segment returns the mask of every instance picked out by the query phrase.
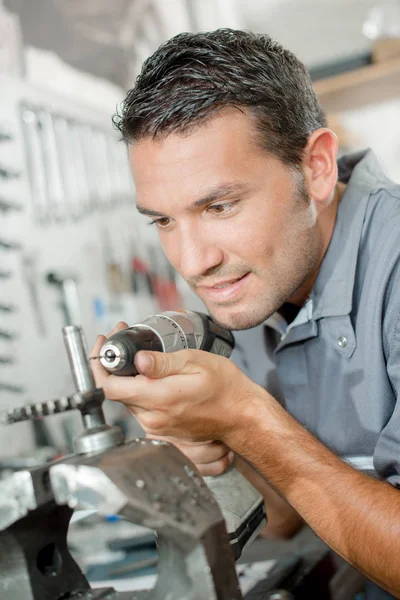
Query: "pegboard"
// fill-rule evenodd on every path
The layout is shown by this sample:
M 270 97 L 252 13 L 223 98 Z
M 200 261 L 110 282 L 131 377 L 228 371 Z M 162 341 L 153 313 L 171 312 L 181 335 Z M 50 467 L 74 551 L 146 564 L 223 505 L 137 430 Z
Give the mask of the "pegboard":
M 73 319 L 83 325 L 90 346 L 98 333 L 106 333 L 119 319 L 133 323 L 159 308 L 159 304 L 146 283 L 146 277 L 133 279 L 132 260 L 148 264 L 149 258 L 157 256 L 158 268 L 165 269 L 156 238 L 136 211 L 133 185 L 129 171 L 125 147 L 112 127 L 111 116 L 42 90 L 24 81 L 1 76 L 0 82 L 0 410 L 57 397 L 73 391 L 61 330 L 66 319 L 57 278 L 72 281 Z M 18 453 L 32 446 L 32 426 L 25 423 L 8 428 L 0 425 L 0 456 Z

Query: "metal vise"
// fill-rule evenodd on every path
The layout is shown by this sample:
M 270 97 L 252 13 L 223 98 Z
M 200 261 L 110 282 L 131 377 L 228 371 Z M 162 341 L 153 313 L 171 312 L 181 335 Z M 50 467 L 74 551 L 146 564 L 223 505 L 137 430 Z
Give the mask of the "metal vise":
M 86 429 L 76 440 L 76 454 L 47 465 L 17 472 L 0 483 L 0 598 L 6 600 L 241 600 L 241 596 L 234 562 L 244 546 L 266 522 L 263 501 L 256 490 L 234 469 L 207 485 L 187 458 L 169 443 L 140 439 L 125 444 L 120 430 L 105 423 L 102 407 L 104 396 L 95 386 L 88 360 L 83 334 L 80 328 L 69 326 L 63 330 L 77 392 L 73 396 L 9 412 L 3 421 L 12 422 L 76 408 L 81 410 Z M 101 514 L 118 514 L 127 520 L 155 530 L 157 534 L 159 559 L 157 583 L 153 590 L 138 592 L 117 592 L 112 589 L 93 590 L 69 552 L 66 540 L 70 519 L 76 507 L 94 508 Z

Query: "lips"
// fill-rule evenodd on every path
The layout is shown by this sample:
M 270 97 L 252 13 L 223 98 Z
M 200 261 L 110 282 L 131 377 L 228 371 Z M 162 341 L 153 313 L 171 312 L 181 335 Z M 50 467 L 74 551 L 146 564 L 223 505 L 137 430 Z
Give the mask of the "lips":
M 221 289 L 229 286 L 235 283 L 244 277 L 245 276 L 242 276 L 237 278 L 223 282 L 215 284 L 211 286 L 206 286 L 204 287 L 215 289 Z
M 240 294 L 244 291 L 244 288 L 247 284 L 250 274 L 249 272 L 239 278 L 218 282 L 211 286 L 199 286 L 198 289 L 205 297 L 212 301 L 218 302 L 231 301 L 238 298 Z

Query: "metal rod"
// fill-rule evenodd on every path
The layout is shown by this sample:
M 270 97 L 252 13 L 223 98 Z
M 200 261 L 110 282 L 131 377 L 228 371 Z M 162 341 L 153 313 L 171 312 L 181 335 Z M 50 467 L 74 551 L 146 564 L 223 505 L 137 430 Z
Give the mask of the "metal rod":
M 88 354 L 82 327 L 74 325 L 70 325 L 63 328 L 64 340 L 73 377 L 76 388 L 78 392 L 83 393 L 94 391 L 96 388 L 94 379 L 87 356 Z

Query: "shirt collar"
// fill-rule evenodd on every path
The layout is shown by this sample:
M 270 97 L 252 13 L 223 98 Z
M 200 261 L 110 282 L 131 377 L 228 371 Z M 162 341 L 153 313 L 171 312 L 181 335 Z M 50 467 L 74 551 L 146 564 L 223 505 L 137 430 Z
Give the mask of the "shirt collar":
M 322 317 L 348 315 L 351 311 L 358 252 L 360 244 L 363 225 L 369 197 L 376 184 L 381 171 L 378 161 L 372 151 L 369 150 L 342 157 L 338 162 L 339 180 L 348 184 L 339 204 L 333 235 L 322 263 L 311 294 L 313 302 L 313 319 L 317 319 Z

